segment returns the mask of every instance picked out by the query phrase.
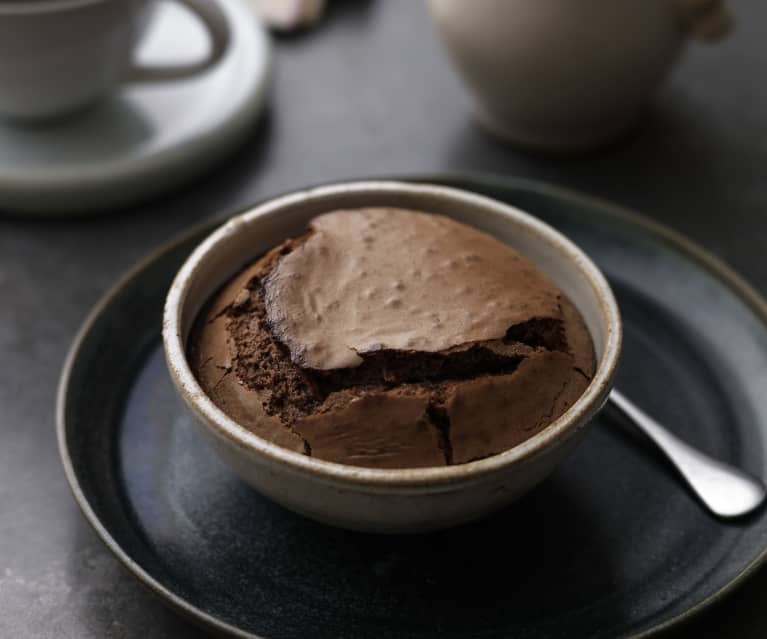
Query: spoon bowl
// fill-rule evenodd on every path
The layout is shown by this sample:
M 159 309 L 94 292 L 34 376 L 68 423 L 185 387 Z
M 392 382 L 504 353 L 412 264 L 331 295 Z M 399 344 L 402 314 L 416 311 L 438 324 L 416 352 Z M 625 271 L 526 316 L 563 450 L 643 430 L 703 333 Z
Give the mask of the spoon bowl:
M 642 410 L 615 388 L 609 395 L 610 403 L 653 443 L 673 465 L 701 502 L 709 511 L 718 517 L 728 519 L 744 516 L 759 508 L 767 497 L 767 489 L 762 481 L 737 468 L 709 456 L 680 439 Z

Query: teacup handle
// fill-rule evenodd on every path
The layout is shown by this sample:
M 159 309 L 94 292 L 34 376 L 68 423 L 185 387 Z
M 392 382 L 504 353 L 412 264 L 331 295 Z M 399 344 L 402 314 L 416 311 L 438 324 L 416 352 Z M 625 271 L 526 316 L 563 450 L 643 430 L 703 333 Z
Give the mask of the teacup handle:
M 197 74 L 213 66 L 221 59 L 229 44 L 230 38 L 230 31 L 229 22 L 217 2 L 210 0 L 172 0 L 182 5 L 188 10 L 197 15 L 205 26 L 210 36 L 211 48 L 208 56 L 204 59 L 195 62 L 165 65 L 142 64 L 134 63 L 129 69 L 126 76 L 126 81 L 133 82 L 150 82 L 189 77 Z
M 676 0 L 679 11 L 683 29 L 687 35 L 696 39 L 711 42 L 721 39 L 731 30 L 733 23 L 732 14 L 725 0 Z

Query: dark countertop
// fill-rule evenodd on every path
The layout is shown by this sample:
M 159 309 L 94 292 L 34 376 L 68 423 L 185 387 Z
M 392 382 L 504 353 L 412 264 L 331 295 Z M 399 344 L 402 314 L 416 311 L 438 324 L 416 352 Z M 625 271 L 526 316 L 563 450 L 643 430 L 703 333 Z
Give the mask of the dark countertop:
M 738 29 L 729 39 L 713 47 L 691 45 L 642 125 L 632 135 L 607 149 L 578 158 L 530 156 L 500 145 L 478 130 L 471 118 L 468 98 L 451 71 L 429 23 L 423 3 L 406 0 L 336 0 L 322 28 L 302 36 L 280 39 L 276 45 L 276 70 L 268 115 L 242 148 L 215 171 L 182 191 L 134 210 L 91 219 L 43 221 L 0 216 L 0 637 L 141 637 L 148 639 L 203 636 L 152 598 L 105 549 L 79 513 L 60 468 L 54 434 L 54 399 L 59 372 L 68 346 L 85 314 L 121 273 L 144 254 L 195 222 L 242 208 L 261 197 L 313 183 L 354 177 L 451 170 L 480 170 L 547 180 L 623 203 L 684 232 L 729 262 L 761 290 L 767 292 L 767 191 L 763 179 L 767 165 L 767 84 L 762 81 L 767 59 L 763 25 L 767 22 L 767 3 L 745 0 L 737 3 Z M 676 636 L 701 638 L 735 636 L 747 639 L 767 637 L 767 609 L 761 602 L 767 587 L 767 570 L 763 570 L 732 597 Z

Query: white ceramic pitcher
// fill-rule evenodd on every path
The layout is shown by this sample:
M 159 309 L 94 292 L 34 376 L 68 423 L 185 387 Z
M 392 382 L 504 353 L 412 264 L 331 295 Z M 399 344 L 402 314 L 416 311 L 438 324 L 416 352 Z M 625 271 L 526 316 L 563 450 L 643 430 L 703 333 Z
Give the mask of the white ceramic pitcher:
M 572 149 L 593 146 L 609 141 L 632 124 L 667 73 L 688 36 L 712 41 L 727 33 L 731 23 L 725 0 L 428 0 L 432 14 L 458 72 L 477 98 L 479 120 L 498 136 L 525 146 L 547 149 Z

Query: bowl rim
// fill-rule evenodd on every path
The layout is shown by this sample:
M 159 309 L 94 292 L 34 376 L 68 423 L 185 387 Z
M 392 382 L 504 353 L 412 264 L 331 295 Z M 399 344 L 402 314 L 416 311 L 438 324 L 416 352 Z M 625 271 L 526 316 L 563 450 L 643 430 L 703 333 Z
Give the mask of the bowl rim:
M 162 336 L 167 365 L 175 386 L 187 405 L 208 430 L 231 445 L 258 455 L 265 461 L 315 479 L 345 485 L 363 485 L 369 488 L 424 487 L 446 486 L 494 473 L 542 454 L 552 445 L 570 438 L 597 413 L 606 400 L 614 379 L 621 352 L 622 324 L 618 304 L 604 275 L 588 256 L 567 237 L 533 215 L 492 198 L 452 187 L 423 183 L 416 184 L 389 180 L 364 180 L 336 183 L 297 191 L 269 199 L 231 218 L 206 237 L 187 258 L 177 273 L 167 295 L 163 313 Z M 288 208 L 314 200 L 321 200 L 338 196 L 368 193 L 372 196 L 404 194 L 442 198 L 512 218 L 538 238 L 565 254 L 585 278 L 593 290 L 606 325 L 606 336 L 604 354 L 590 383 L 578 400 L 562 415 L 536 434 L 510 449 L 483 459 L 451 466 L 395 469 L 377 469 L 330 462 L 286 449 L 259 436 L 240 425 L 215 405 L 198 383 L 187 360 L 185 344 L 181 332 L 181 318 L 191 284 L 195 280 L 206 257 L 231 235 L 262 218 L 276 215 Z

